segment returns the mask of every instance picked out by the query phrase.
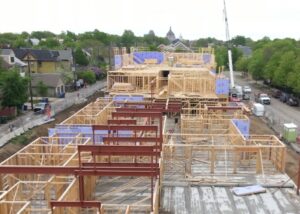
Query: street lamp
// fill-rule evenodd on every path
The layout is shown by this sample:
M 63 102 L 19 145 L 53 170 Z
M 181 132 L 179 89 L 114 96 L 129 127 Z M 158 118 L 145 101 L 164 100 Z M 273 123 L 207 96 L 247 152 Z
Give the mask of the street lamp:
M 24 59 L 22 60 L 27 61 L 28 67 L 29 84 L 30 99 L 31 105 L 31 110 L 33 110 L 33 98 L 32 89 L 31 74 L 30 64 L 33 60 L 34 62 L 34 60 L 30 58 L 30 54 L 29 54 L 30 52 L 28 51 Z

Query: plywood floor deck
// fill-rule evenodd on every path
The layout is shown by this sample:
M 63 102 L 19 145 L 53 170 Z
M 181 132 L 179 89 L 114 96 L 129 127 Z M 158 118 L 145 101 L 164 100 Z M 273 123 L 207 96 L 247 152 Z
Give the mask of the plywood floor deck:
M 272 188 L 268 188 L 266 193 L 264 193 L 246 196 L 235 196 L 231 191 L 230 187 L 199 186 L 198 186 L 163 186 L 162 193 L 161 208 L 160 213 L 164 214 L 168 213 L 181 214 L 230 214 L 234 213 L 241 214 L 279 214 L 286 213 L 295 214 L 300 213 L 300 201 L 299 197 L 295 197 L 294 191 L 289 188 L 284 188 L 278 189 Z

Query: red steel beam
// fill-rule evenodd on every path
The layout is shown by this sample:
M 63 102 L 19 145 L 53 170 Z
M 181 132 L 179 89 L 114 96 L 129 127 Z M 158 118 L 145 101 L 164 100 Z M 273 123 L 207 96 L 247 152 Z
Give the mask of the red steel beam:
M 54 174 L 59 175 L 74 174 L 75 170 L 76 170 L 80 169 L 78 167 L 54 166 L 13 166 L 15 165 L 7 166 L 0 165 L 0 174 L 6 173 L 7 174 Z
M 128 125 L 136 125 L 137 123 L 137 121 L 135 120 L 107 120 L 108 124 L 111 125 L 119 125 L 123 124 Z
M 207 106 L 208 110 L 238 110 L 243 108 L 240 106 L 208 106 L 208 108 Z
M 151 167 L 155 168 L 159 167 L 159 164 L 157 163 L 96 163 L 88 162 L 86 163 L 82 163 L 83 167 L 146 167 L 151 168 Z
M 156 148 L 155 150 L 155 146 L 130 146 L 110 145 L 111 146 L 103 145 L 78 145 L 78 152 L 80 153 L 85 151 L 86 152 L 91 152 L 96 155 L 109 155 L 128 156 L 126 155 L 133 156 L 155 156 L 159 154 L 159 150 L 158 152 Z
M 134 108 L 136 109 L 132 108 L 116 108 L 116 111 L 119 112 L 161 112 L 165 113 L 172 112 L 180 112 L 181 109 L 179 108 L 167 108 L 169 109 L 161 108 Z
M 61 167 L 43 166 L 0 166 L 0 173 L 3 174 L 44 174 L 67 175 L 71 174 L 75 175 L 84 176 L 90 175 L 101 176 L 154 176 L 158 175 L 158 171 L 157 168 L 144 168 L 144 170 L 138 169 L 140 168 L 135 169 L 135 167 L 130 168 L 122 170 L 122 168 L 106 169 L 94 167 L 83 168 L 77 167 L 69 167 L 65 166 Z
M 131 172 L 140 171 L 148 171 L 150 172 L 156 169 L 157 170 L 158 168 L 153 165 L 153 166 L 142 167 L 134 166 L 113 166 L 115 165 L 109 166 L 98 166 L 98 163 L 85 163 L 81 169 L 79 170 L 78 171 L 98 171 L 101 173 L 105 171 L 112 171 L 110 172 L 119 171 L 133 171 Z M 77 172 L 77 170 L 75 171 L 76 172 Z M 89 165 L 86 165 L 87 164 Z
M 101 202 L 97 201 L 50 201 L 50 205 L 52 210 L 55 207 L 77 207 L 86 208 L 95 207 L 101 209 Z
M 137 176 L 154 177 L 158 175 L 160 175 L 159 174 L 158 170 L 152 169 L 154 170 L 150 170 L 148 169 L 145 171 L 131 170 L 133 171 L 119 170 L 104 170 L 100 171 L 96 169 L 92 168 L 94 169 L 83 169 L 77 170 L 75 171 L 75 175 L 80 176 Z
M 166 103 L 168 102 L 134 102 L 120 101 L 116 101 L 113 103 L 117 104 L 132 105 L 136 106 L 137 105 L 152 106 L 166 106 Z M 181 104 L 182 103 L 178 102 L 169 101 L 168 105 L 173 106 L 181 106 Z
M 112 112 L 112 116 L 113 118 L 118 117 L 144 117 L 157 118 L 161 118 L 163 116 L 162 113 L 158 112 L 137 112 L 131 111 L 133 112 Z
M 152 137 L 103 137 L 103 142 L 155 142 L 160 140 L 160 138 Z
M 163 108 L 125 108 L 121 107 L 123 108 L 116 108 L 116 111 L 119 112 L 160 112 L 167 111 Z
M 145 126 L 140 125 L 132 126 L 112 125 L 92 125 L 93 132 L 95 130 L 106 130 L 117 131 L 122 130 L 139 131 L 157 131 L 158 129 L 158 127 L 156 126 Z

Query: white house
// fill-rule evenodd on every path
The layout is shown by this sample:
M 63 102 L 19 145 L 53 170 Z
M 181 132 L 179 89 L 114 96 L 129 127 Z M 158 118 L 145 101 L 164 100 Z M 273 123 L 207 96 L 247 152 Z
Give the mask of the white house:
M 22 61 L 18 58 L 16 57 L 14 51 L 11 49 L 0 49 L 0 56 L 8 66 L 9 67 L 14 67 L 19 68 L 21 77 L 22 76 L 25 76 L 25 72 L 27 65 L 27 64 Z

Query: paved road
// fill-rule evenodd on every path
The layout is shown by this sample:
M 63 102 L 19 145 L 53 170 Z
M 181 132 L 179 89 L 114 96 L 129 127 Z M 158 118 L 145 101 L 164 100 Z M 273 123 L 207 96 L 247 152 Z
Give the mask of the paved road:
M 10 123 L 0 125 L 0 147 L 4 145 L 7 141 L 16 136 L 35 126 L 45 123 L 45 115 L 36 115 L 31 111 L 29 111 L 24 114 L 9 122 Z M 85 99 L 93 94 L 97 91 L 105 87 L 106 87 L 106 80 L 96 82 L 92 85 L 74 92 L 66 93 L 66 97 L 63 99 L 57 99 L 50 103 L 52 108 L 52 116 L 64 110 L 77 103 L 85 102 Z M 14 126 L 13 130 L 9 129 L 12 124 Z
M 265 114 L 273 128 L 279 133 L 282 133 L 283 129 L 283 124 L 292 122 L 298 125 L 298 133 L 300 136 L 300 107 L 292 107 L 286 104 L 281 102 L 277 99 L 271 97 L 271 105 L 265 105 Z M 242 85 L 250 85 L 252 89 L 253 93 L 252 94 L 251 101 L 254 101 L 254 93 L 263 92 L 267 92 L 267 89 L 260 89 L 259 85 L 255 84 L 255 81 L 248 81 L 240 76 L 239 74 L 235 74 L 235 80 L 237 84 Z

